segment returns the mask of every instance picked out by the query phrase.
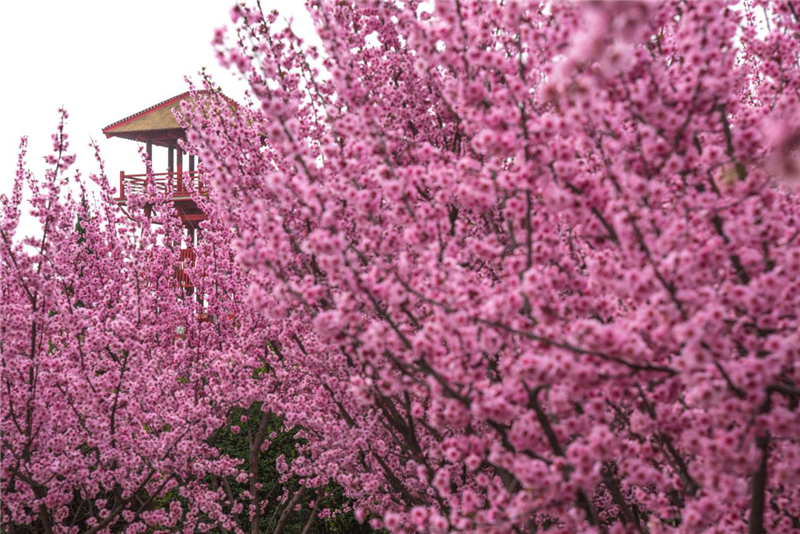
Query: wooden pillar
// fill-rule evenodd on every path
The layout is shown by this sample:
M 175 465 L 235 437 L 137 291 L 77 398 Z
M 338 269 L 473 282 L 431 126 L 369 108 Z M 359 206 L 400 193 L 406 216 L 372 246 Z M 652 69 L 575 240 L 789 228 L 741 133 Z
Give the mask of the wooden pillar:
M 197 174 L 197 187 L 198 191 L 202 192 L 203 190 L 203 185 L 200 181 L 200 176 L 199 167 L 202 166 L 202 161 L 200 157 L 196 157 L 196 163 L 198 171 Z
M 147 162 L 146 164 L 147 168 L 147 172 L 152 172 L 152 142 L 147 140 L 146 145 L 146 156 Z M 150 181 L 150 177 L 147 177 L 146 180 Z
M 168 147 L 168 165 L 167 170 L 168 174 L 165 181 L 165 187 L 167 183 L 172 183 L 172 174 L 174 171 L 174 149 L 171 143 Z
M 183 175 L 182 171 L 183 153 L 182 148 L 178 147 L 177 150 L 177 183 L 176 192 L 181 193 L 185 190 L 183 183 Z
M 198 181 L 196 180 L 195 167 L 195 157 L 193 154 L 189 154 L 189 176 L 188 178 L 195 190 L 198 190 Z

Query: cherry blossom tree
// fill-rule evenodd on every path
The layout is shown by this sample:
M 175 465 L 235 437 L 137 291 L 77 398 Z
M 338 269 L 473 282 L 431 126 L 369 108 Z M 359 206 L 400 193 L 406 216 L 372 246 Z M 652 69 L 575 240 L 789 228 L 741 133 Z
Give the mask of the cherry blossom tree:
M 316 520 L 347 528 L 350 520 L 340 489 L 319 476 L 299 476 L 279 466 L 307 462 L 306 437 L 301 428 L 285 429 L 283 421 L 263 400 L 270 395 L 289 396 L 297 381 L 276 379 L 272 368 L 280 362 L 274 343 L 280 324 L 265 318 L 246 303 L 249 275 L 235 264 L 230 230 L 217 214 L 204 223 L 193 262 L 178 263 L 180 248 L 188 246 L 187 236 L 169 200 L 169 191 L 149 190 L 128 200 L 130 220 L 117 208 L 98 156 L 99 175 L 90 176 L 101 196 L 94 200 L 79 171 L 69 172 L 75 163 L 65 130 L 66 112 L 62 112 L 45 176 L 40 180 L 26 169 L 26 139 L 22 143 L 12 196 L 0 201 L 0 300 L 2 367 L 0 378 L 1 529 L 11 532 L 82 533 L 175 531 L 262 532 L 309 532 Z M 22 210 L 30 208 L 41 226 L 36 237 L 25 237 L 18 226 Z M 216 209 L 205 197 L 195 194 L 195 200 L 210 214 Z M 24 187 L 30 191 L 30 204 L 22 202 Z
M 103 176 L 93 178 L 103 187 L 103 204 L 93 209 L 78 173 L 72 178 L 81 184 L 81 199 L 73 198 L 74 187 L 66 187 L 68 170 L 76 158 L 68 153 L 63 111 L 45 178 L 39 181 L 25 168 L 23 143 L 12 199 L 3 198 L 2 247 L 2 419 L 3 517 L 5 525 L 34 523 L 41 532 L 102 531 L 121 521 L 142 527 L 130 532 L 143 531 L 146 523 L 170 526 L 184 520 L 184 511 L 177 501 L 169 510 L 149 510 L 152 499 L 189 484 L 199 475 L 193 464 L 200 458 L 208 463 L 199 472 L 232 468 L 211 456 L 203 440 L 223 418 L 219 409 L 198 396 L 191 375 L 190 351 L 176 345 L 175 327 L 193 313 L 189 301 L 164 297 L 175 292 L 174 262 L 168 259 L 169 249 L 157 249 L 155 233 L 144 238 L 140 249 L 132 248 L 135 225 L 122 219 Z M 22 189 L 26 183 L 31 192 L 31 205 L 42 231 L 35 239 L 17 235 Z
M 800 18 L 794 2 L 540 2 L 459 0 L 416 1 L 311 0 L 308 5 L 323 47 L 305 43 L 273 13 L 238 5 L 232 11 L 233 30 L 218 31 L 213 42 L 222 63 L 241 71 L 250 85 L 253 106 L 234 110 L 225 104 L 182 110 L 190 127 L 187 148 L 200 155 L 211 174 L 217 217 L 236 232 L 237 262 L 252 275 L 247 302 L 271 324 L 272 383 L 255 396 L 305 434 L 308 454 L 278 468 L 319 484 L 332 478 L 356 501 L 356 517 L 394 532 L 792 532 L 800 528 L 800 375 L 797 332 L 800 297 L 800 256 L 796 158 L 800 121 Z
M 27 525 L 37 532 L 107 532 L 125 527 L 126 532 L 143 532 L 154 527 L 190 529 L 215 524 L 238 531 L 233 516 L 244 503 L 227 501 L 219 480 L 236 479 L 241 471 L 238 461 L 220 454 L 208 440 L 214 430 L 225 424 L 228 409 L 247 400 L 244 380 L 228 380 L 228 375 L 253 378 L 253 369 L 264 366 L 254 346 L 270 332 L 241 311 L 242 299 L 235 291 L 247 285 L 233 272 L 230 245 L 210 228 L 200 249 L 204 256 L 190 272 L 196 289 L 206 296 L 202 306 L 177 285 L 176 259 L 181 230 L 167 209 L 151 221 L 125 219 L 115 205 L 104 174 L 92 177 L 102 190 L 100 202 L 90 202 L 81 174 L 67 175 L 76 158 L 69 154 L 64 111 L 44 179 L 38 179 L 26 170 L 24 139 L 12 197 L 2 199 L 2 276 L 0 308 L 2 315 L 2 421 L 2 528 Z M 30 191 L 32 212 L 41 225 L 40 235 L 30 239 L 18 234 L 22 192 L 25 185 Z M 197 320 L 212 314 L 223 318 L 215 322 Z M 241 333 L 244 324 L 252 334 Z

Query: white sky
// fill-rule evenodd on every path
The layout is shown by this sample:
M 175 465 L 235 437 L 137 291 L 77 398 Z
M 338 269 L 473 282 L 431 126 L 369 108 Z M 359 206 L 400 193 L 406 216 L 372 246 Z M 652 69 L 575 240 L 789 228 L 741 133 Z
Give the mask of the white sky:
M 85 176 L 98 170 L 88 143 L 93 137 L 99 144 L 112 185 L 118 185 L 119 171 L 143 172 L 135 142 L 104 137 L 102 127 L 187 90 L 184 76 L 193 77 L 204 66 L 228 96 L 241 101 L 246 86 L 233 74 L 219 67 L 210 43 L 215 28 L 231 24 L 229 12 L 234 0 L 27 0 L 17 1 L 7 0 L 0 5 L 0 72 L 5 73 L 0 89 L 0 193 L 9 194 L 12 189 L 20 136 L 29 136 L 28 162 L 31 169 L 40 176 L 45 167 L 43 159 L 52 149 L 51 135 L 57 126 L 59 106 L 65 106 L 70 115 L 67 127 L 71 151 L 78 156 L 77 166 Z M 295 31 L 302 36 L 312 36 L 313 27 L 302 0 L 261 0 L 265 10 L 277 9 L 285 18 L 293 18 Z M 154 164 L 157 170 L 166 164 L 165 150 L 154 146 Z M 22 224 L 25 233 L 35 233 L 37 226 L 26 216 Z

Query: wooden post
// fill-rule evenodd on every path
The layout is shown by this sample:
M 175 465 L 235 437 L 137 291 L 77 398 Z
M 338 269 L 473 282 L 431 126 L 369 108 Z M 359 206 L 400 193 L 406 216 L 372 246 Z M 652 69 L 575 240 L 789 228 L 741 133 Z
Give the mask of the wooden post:
M 120 173 L 119 199 L 125 199 L 124 177 L 124 171 L 121 170 Z
M 183 193 L 185 190 L 183 184 L 182 165 L 183 155 L 183 151 L 179 146 L 177 149 L 177 188 L 176 193 Z
M 171 183 L 172 179 L 172 174 L 174 171 L 174 149 L 171 143 L 168 147 L 168 166 L 167 170 L 168 174 L 166 178 L 166 183 Z
M 189 154 L 189 179 L 195 189 L 198 190 L 198 186 L 199 182 L 196 180 L 195 165 L 195 157 L 193 154 Z
M 197 176 L 197 187 L 199 192 L 203 192 L 203 185 L 200 181 L 200 178 L 199 167 L 202 166 L 202 161 L 199 155 L 196 159 L 197 169 L 198 169 Z
M 152 166 L 152 142 L 147 140 L 146 145 L 146 151 L 147 165 L 149 165 L 149 172 L 152 172 L 153 167 Z M 150 181 L 150 179 L 149 175 L 146 179 L 146 180 Z M 148 172 L 147 169 L 146 172 Z

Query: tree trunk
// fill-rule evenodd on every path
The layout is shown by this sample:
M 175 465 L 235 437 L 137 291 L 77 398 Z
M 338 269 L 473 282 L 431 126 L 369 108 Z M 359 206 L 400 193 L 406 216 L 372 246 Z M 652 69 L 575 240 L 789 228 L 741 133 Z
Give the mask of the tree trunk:
M 305 486 L 301 486 L 299 490 L 295 494 L 284 510 L 282 512 L 273 534 L 280 534 L 288 521 L 290 515 L 292 511 L 299 502 L 307 489 Z
M 761 462 L 758 470 L 753 474 L 751 487 L 752 487 L 751 509 L 749 520 L 749 534 L 765 534 L 764 523 L 764 516 L 766 496 L 768 453 L 770 437 L 768 433 L 756 438 L 756 445 L 762 452 Z
M 306 523 L 301 533 L 302 534 L 309 534 L 312 527 L 317 514 L 321 506 L 322 501 L 325 496 L 325 491 L 323 487 L 319 492 L 315 499 L 315 503 L 309 518 Z

